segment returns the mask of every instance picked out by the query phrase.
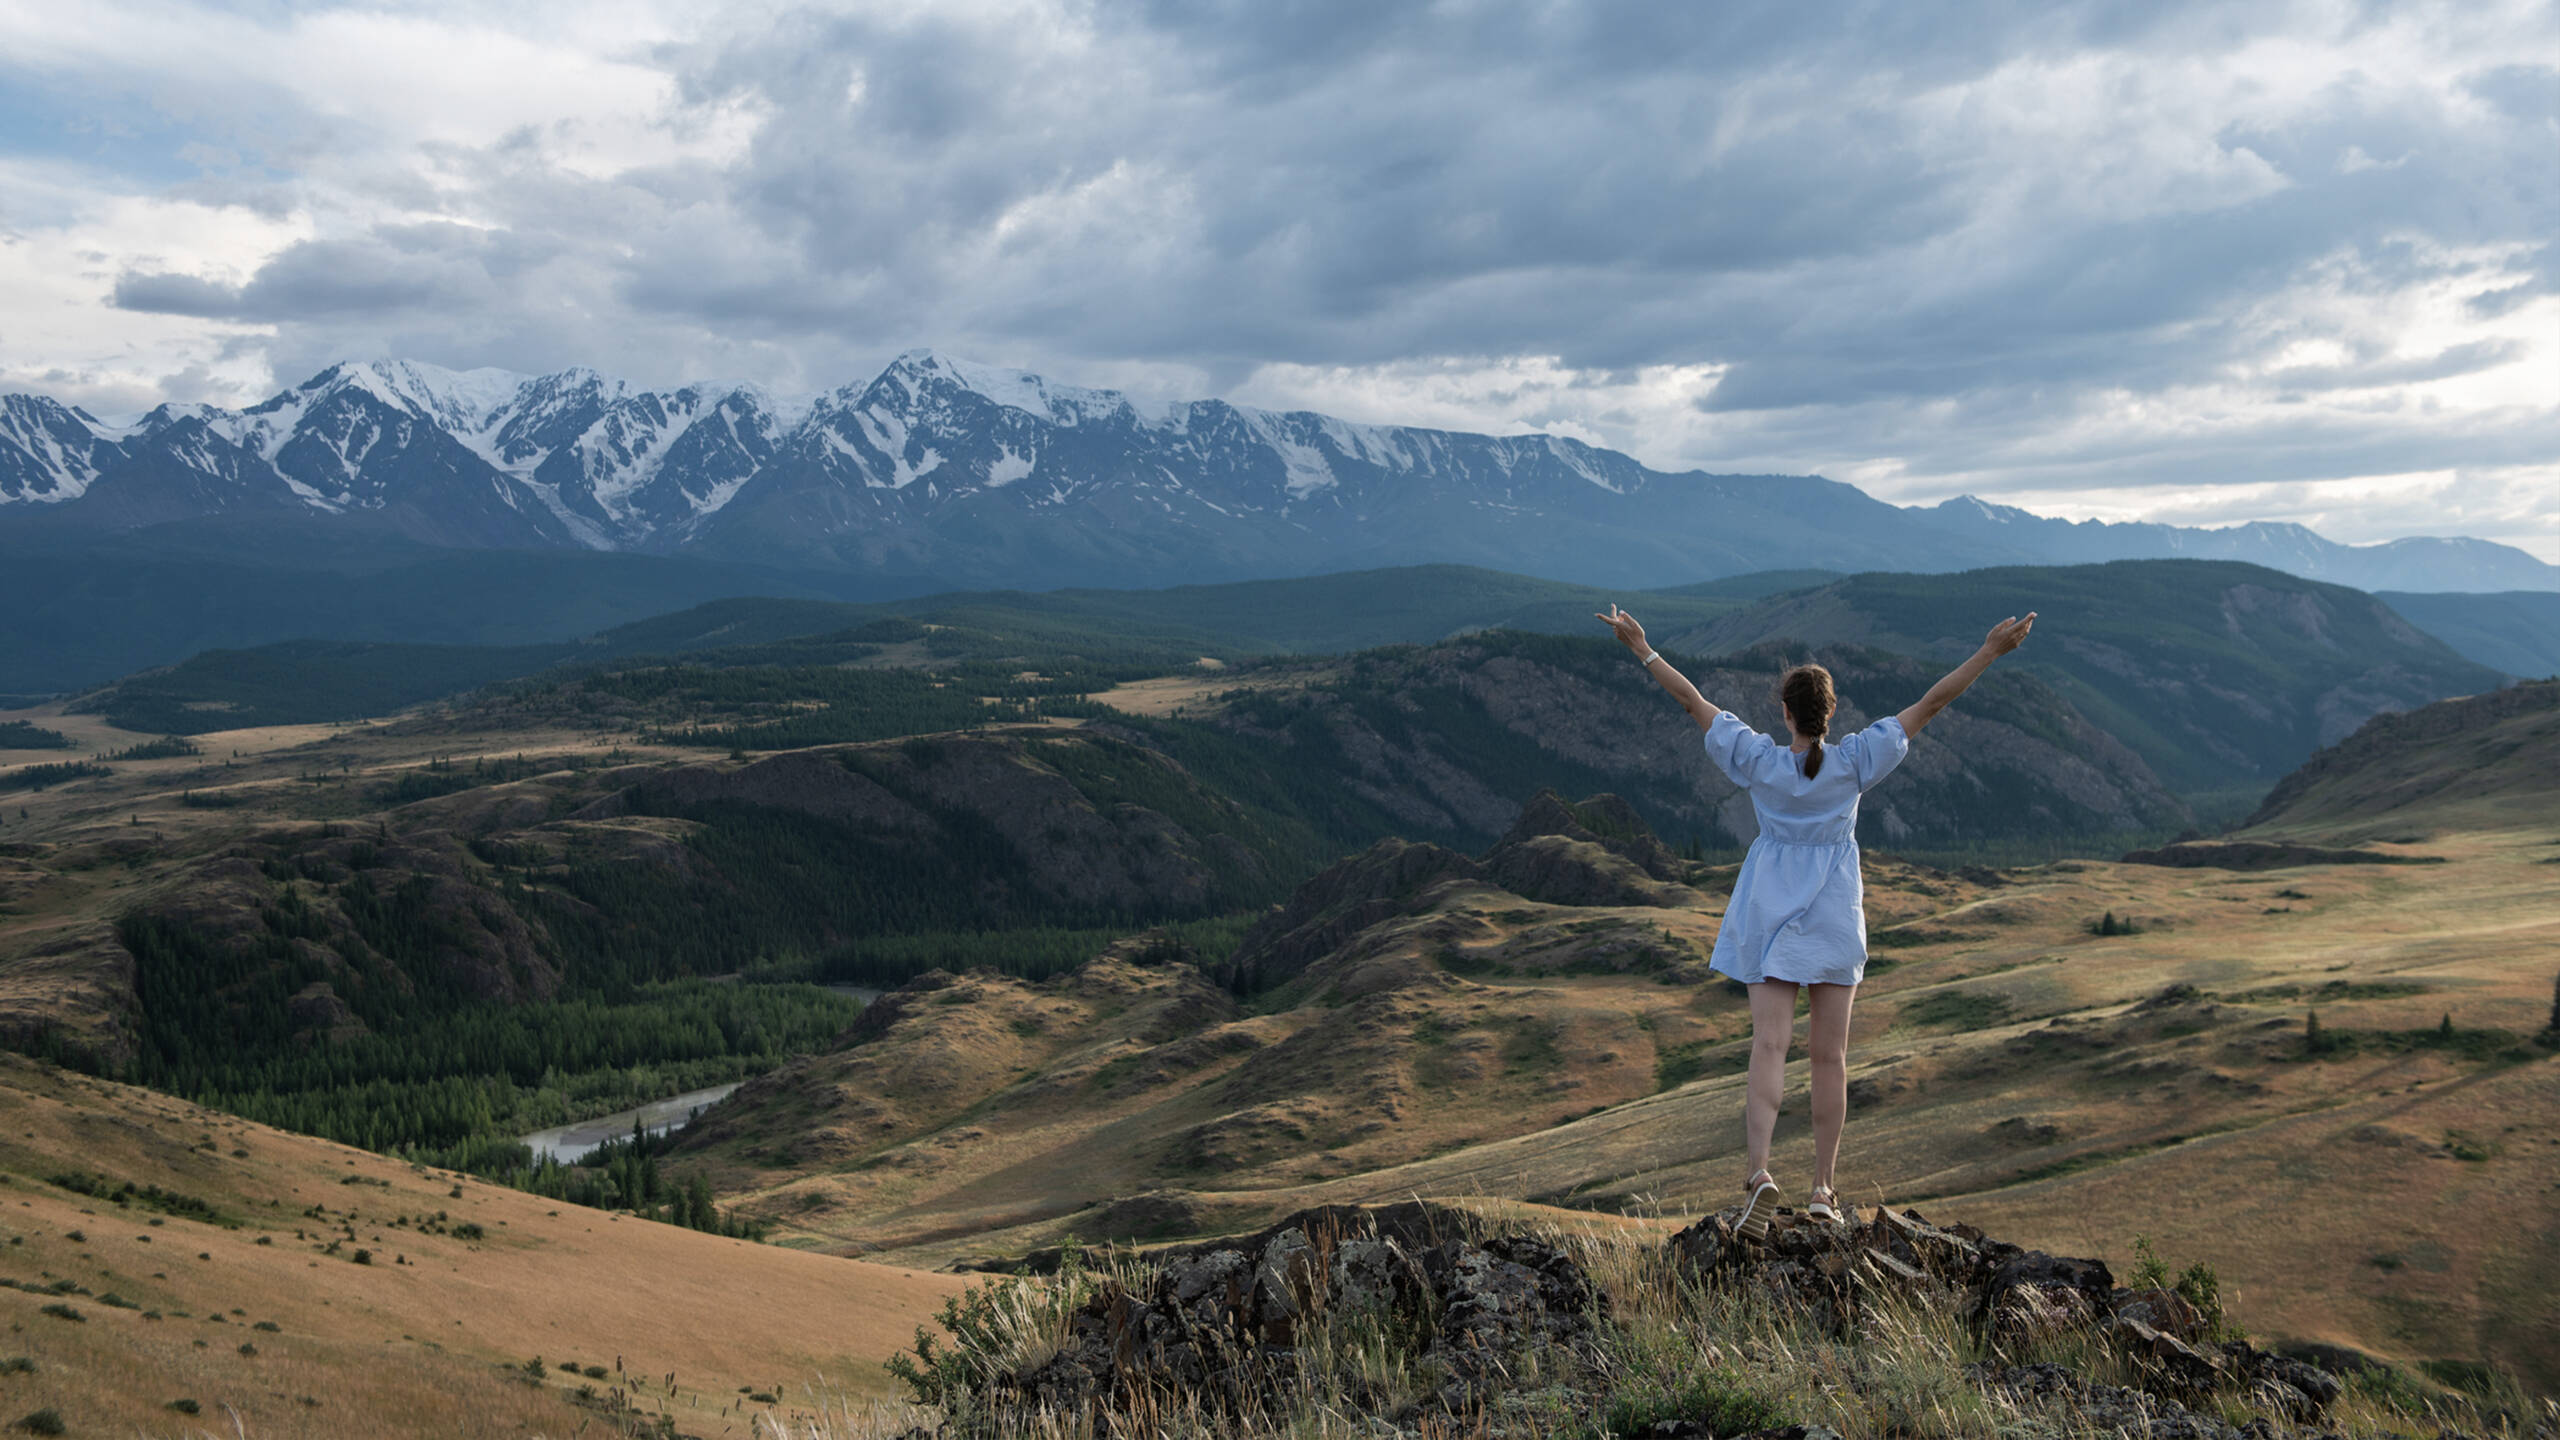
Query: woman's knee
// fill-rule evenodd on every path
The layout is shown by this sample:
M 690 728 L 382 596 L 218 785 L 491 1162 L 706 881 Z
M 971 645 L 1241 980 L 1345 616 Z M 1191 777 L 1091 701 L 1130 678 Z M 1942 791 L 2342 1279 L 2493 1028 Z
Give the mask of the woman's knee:
M 1846 1042 L 1844 1037 L 1833 1039 L 1816 1035 L 1809 1045 L 1810 1064 L 1818 1070 L 1831 1071 L 1845 1071 Z

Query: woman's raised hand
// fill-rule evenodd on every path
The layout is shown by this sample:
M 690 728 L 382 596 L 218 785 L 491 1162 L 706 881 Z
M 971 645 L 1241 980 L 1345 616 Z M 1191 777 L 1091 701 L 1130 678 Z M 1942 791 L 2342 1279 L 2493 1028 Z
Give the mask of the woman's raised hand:
M 1985 651 L 1995 657 L 2005 655 L 2017 649 L 2027 637 L 2036 618 L 2036 612 L 2031 611 L 2022 617 L 2013 616 L 1993 626 L 1987 634 L 1983 646 Z
M 1631 613 L 1623 612 L 1613 603 L 1609 612 L 1603 614 L 1595 612 L 1595 618 L 1610 625 L 1617 639 L 1635 654 L 1642 655 L 1648 650 L 1644 629 Z

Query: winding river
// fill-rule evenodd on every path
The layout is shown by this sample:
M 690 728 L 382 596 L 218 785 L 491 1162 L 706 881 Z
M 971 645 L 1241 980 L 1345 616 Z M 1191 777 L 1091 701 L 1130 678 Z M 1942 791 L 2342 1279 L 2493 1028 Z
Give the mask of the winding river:
M 684 1093 L 628 1109 L 526 1134 L 518 1138 L 532 1150 L 537 1161 L 547 1156 L 565 1164 L 578 1162 L 608 1140 L 629 1136 L 636 1122 L 646 1134 L 659 1135 L 681 1128 L 699 1113 L 734 1092 L 744 1081 L 735 1081 Z M 828 985 L 824 989 L 869 1003 L 883 993 L 879 988 L 848 985 Z

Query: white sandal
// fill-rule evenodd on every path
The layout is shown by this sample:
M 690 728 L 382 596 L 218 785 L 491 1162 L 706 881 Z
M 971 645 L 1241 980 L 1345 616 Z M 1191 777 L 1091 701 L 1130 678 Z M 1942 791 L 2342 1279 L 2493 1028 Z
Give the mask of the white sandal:
M 1745 1181 L 1749 1196 L 1736 1223 L 1736 1230 L 1755 1239 L 1765 1237 L 1768 1227 L 1767 1215 L 1775 1209 L 1775 1199 L 1779 1189 L 1767 1169 L 1761 1168 Z
M 1837 1193 L 1833 1186 L 1821 1185 L 1813 1188 L 1806 1209 L 1808 1219 L 1826 1223 L 1835 1223 L 1842 1217 L 1836 1207 Z

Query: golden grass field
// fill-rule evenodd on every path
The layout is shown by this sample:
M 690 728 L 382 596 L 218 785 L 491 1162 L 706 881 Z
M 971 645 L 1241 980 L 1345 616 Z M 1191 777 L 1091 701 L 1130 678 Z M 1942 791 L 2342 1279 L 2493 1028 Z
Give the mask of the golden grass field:
M 0 1291 L 8 1332 L 0 1357 L 25 1354 L 35 1370 L 6 1378 L 6 1420 L 50 1404 L 80 1433 L 231 1433 L 226 1407 L 253 1437 L 366 1435 L 567 1436 L 600 1422 L 570 1400 L 578 1385 L 625 1389 L 643 1410 L 668 1410 L 689 1434 L 747 1436 L 757 1412 L 785 1415 L 840 1396 L 886 1393 L 879 1364 L 958 1287 L 956 1279 L 796 1252 L 573 1207 L 318 1140 L 276 1132 L 161 1096 L 0 1055 L 0 1275 L 21 1288 Z M 211 1203 L 224 1224 L 114 1203 L 51 1182 L 72 1169 L 157 1187 Z M 604 1380 L 554 1374 L 530 1384 L 519 1367 L 533 1357 L 605 1367 Z M 29 1294 L 66 1279 L 92 1294 Z M 194 1420 L 165 1407 L 180 1397 L 199 1403 Z M 45 1305 L 67 1305 L 79 1321 L 44 1313 Z M 481 1226 L 481 1239 L 453 1234 L 465 1222 Z

